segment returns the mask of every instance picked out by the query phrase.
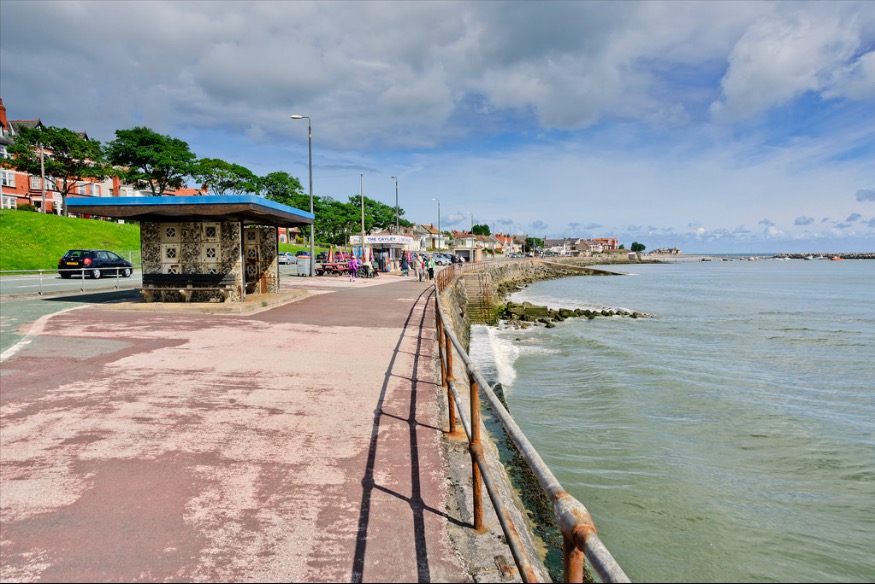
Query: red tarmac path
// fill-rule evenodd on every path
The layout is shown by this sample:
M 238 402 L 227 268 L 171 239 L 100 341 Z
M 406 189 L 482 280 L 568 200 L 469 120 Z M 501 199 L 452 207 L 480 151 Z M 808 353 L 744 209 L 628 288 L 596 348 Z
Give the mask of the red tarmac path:
M 447 535 L 447 525 L 460 522 L 447 513 L 448 479 L 442 447 L 441 394 L 436 382 L 432 286 L 385 274 L 375 279 L 349 283 L 345 277 L 286 278 L 283 287 L 309 287 L 313 293 L 303 299 L 256 313 L 236 315 L 198 314 L 177 308 L 152 312 L 96 306 L 64 312 L 37 322 L 25 344 L 3 361 L 0 371 L 0 580 L 7 582 L 183 581 L 326 582 L 472 581 Z

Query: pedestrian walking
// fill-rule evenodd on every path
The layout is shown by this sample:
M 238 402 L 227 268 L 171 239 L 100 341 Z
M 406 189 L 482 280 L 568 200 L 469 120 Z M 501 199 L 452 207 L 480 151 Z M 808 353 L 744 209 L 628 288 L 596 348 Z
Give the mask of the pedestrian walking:
M 407 256 L 406 254 L 402 256 L 401 263 L 401 269 L 403 276 L 407 277 L 408 275 L 409 269 L 409 265 Z
M 350 282 L 356 282 L 356 274 L 359 267 L 358 262 L 354 256 L 350 258 L 348 265 L 349 279 Z
M 433 253 L 429 258 L 427 264 L 428 274 L 428 278 L 431 282 L 434 278 L 435 266 L 435 261 Z

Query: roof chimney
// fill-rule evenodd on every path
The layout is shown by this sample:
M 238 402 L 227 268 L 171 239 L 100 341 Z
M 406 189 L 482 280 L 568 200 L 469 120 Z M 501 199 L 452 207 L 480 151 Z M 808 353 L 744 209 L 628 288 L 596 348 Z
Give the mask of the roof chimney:
M 2 102 L 2 98 L 0 98 L 0 127 L 5 135 L 8 128 L 8 123 L 6 109 Z

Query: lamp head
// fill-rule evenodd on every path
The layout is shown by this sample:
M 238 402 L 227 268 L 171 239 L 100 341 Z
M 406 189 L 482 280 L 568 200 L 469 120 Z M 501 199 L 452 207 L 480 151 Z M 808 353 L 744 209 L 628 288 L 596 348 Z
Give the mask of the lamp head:
M 307 118 L 309 117 L 297 114 L 294 114 L 289 117 L 292 119 L 302 119 Z

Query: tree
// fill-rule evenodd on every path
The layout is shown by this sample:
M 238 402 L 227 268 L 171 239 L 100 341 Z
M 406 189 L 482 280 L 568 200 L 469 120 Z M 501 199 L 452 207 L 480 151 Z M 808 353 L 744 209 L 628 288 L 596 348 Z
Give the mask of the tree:
M 360 233 L 360 206 L 341 202 L 329 197 L 317 199 L 314 196 L 314 204 L 316 219 L 314 223 L 314 228 L 317 240 L 337 245 L 344 245 L 348 243 L 349 237 L 352 233 Z
M 396 220 L 395 207 L 394 207 L 364 196 L 364 213 L 365 233 L 371 233 L 376 230 L 389 230 L 394 229 Z M 349 197 L 349 205 L 357 210 L 358 218 L 358 229 L 352 229 L 353 233 L 361 231 L 361 195 L 354 195 Z M 399 208 L 399 217 L 402 212 Z
M 203 158 L 193 164 L 190 173 L 193 178 L 203 187 L 217 195 L 222 196 L 228 194 L 241 194 L 249 192 L 256 192 L 259 188 L 257 176 L 245 167 L 214 158 Z
M 41 126 L 33 128 L 22 128 L 14 141 L 16 142 L 6 149 L 12 158 L 9 163 L 12 168 L 36 176 L 43 176 L 52 178 L 61 197 L 63 215 L 67 214 L 66 198 L 79 186 L 80 182 L 105 179 L 109 173 L 109 169 L 105 163 L 102 150 L 99 142 L 87 139 L 78 133 L 62 128 Z M 43 149 L 43 158 L 41 170 L 40 153 Z
M 633 242 L 630 247 L 631 252 L 642 252 L 646 249 L 645 245 L 637 242 Z
M 185 179 L 191 175 L 196 157 L 190 150 L 186 142 L 165 135 L 161 135 L 146 127 L 137 127 L 129 130 L 116 130 L 116 139 L 107 144 L 106 155 L 110 163 L 118 167 L 117 171 L 122 180 L 139 188 L 149 188 L 155 196 L 163 195 L 166 190 L 183 187 Z
M 269 200 L 309 212 L 310 208 L 309 195 L 303 192 L 303 188 L 299 180 L 285 172 L 276 171 L 258 179 L 257 186 L 257 193 Z M 315 207 L 315 197 L 314 199 L 314 209 Z
M 487 236 L 491 235 L 491 231 L 488 225 L 484 224 L 477 224 L 472 227 L 472 233 L 475 235 L 483 235 Z

